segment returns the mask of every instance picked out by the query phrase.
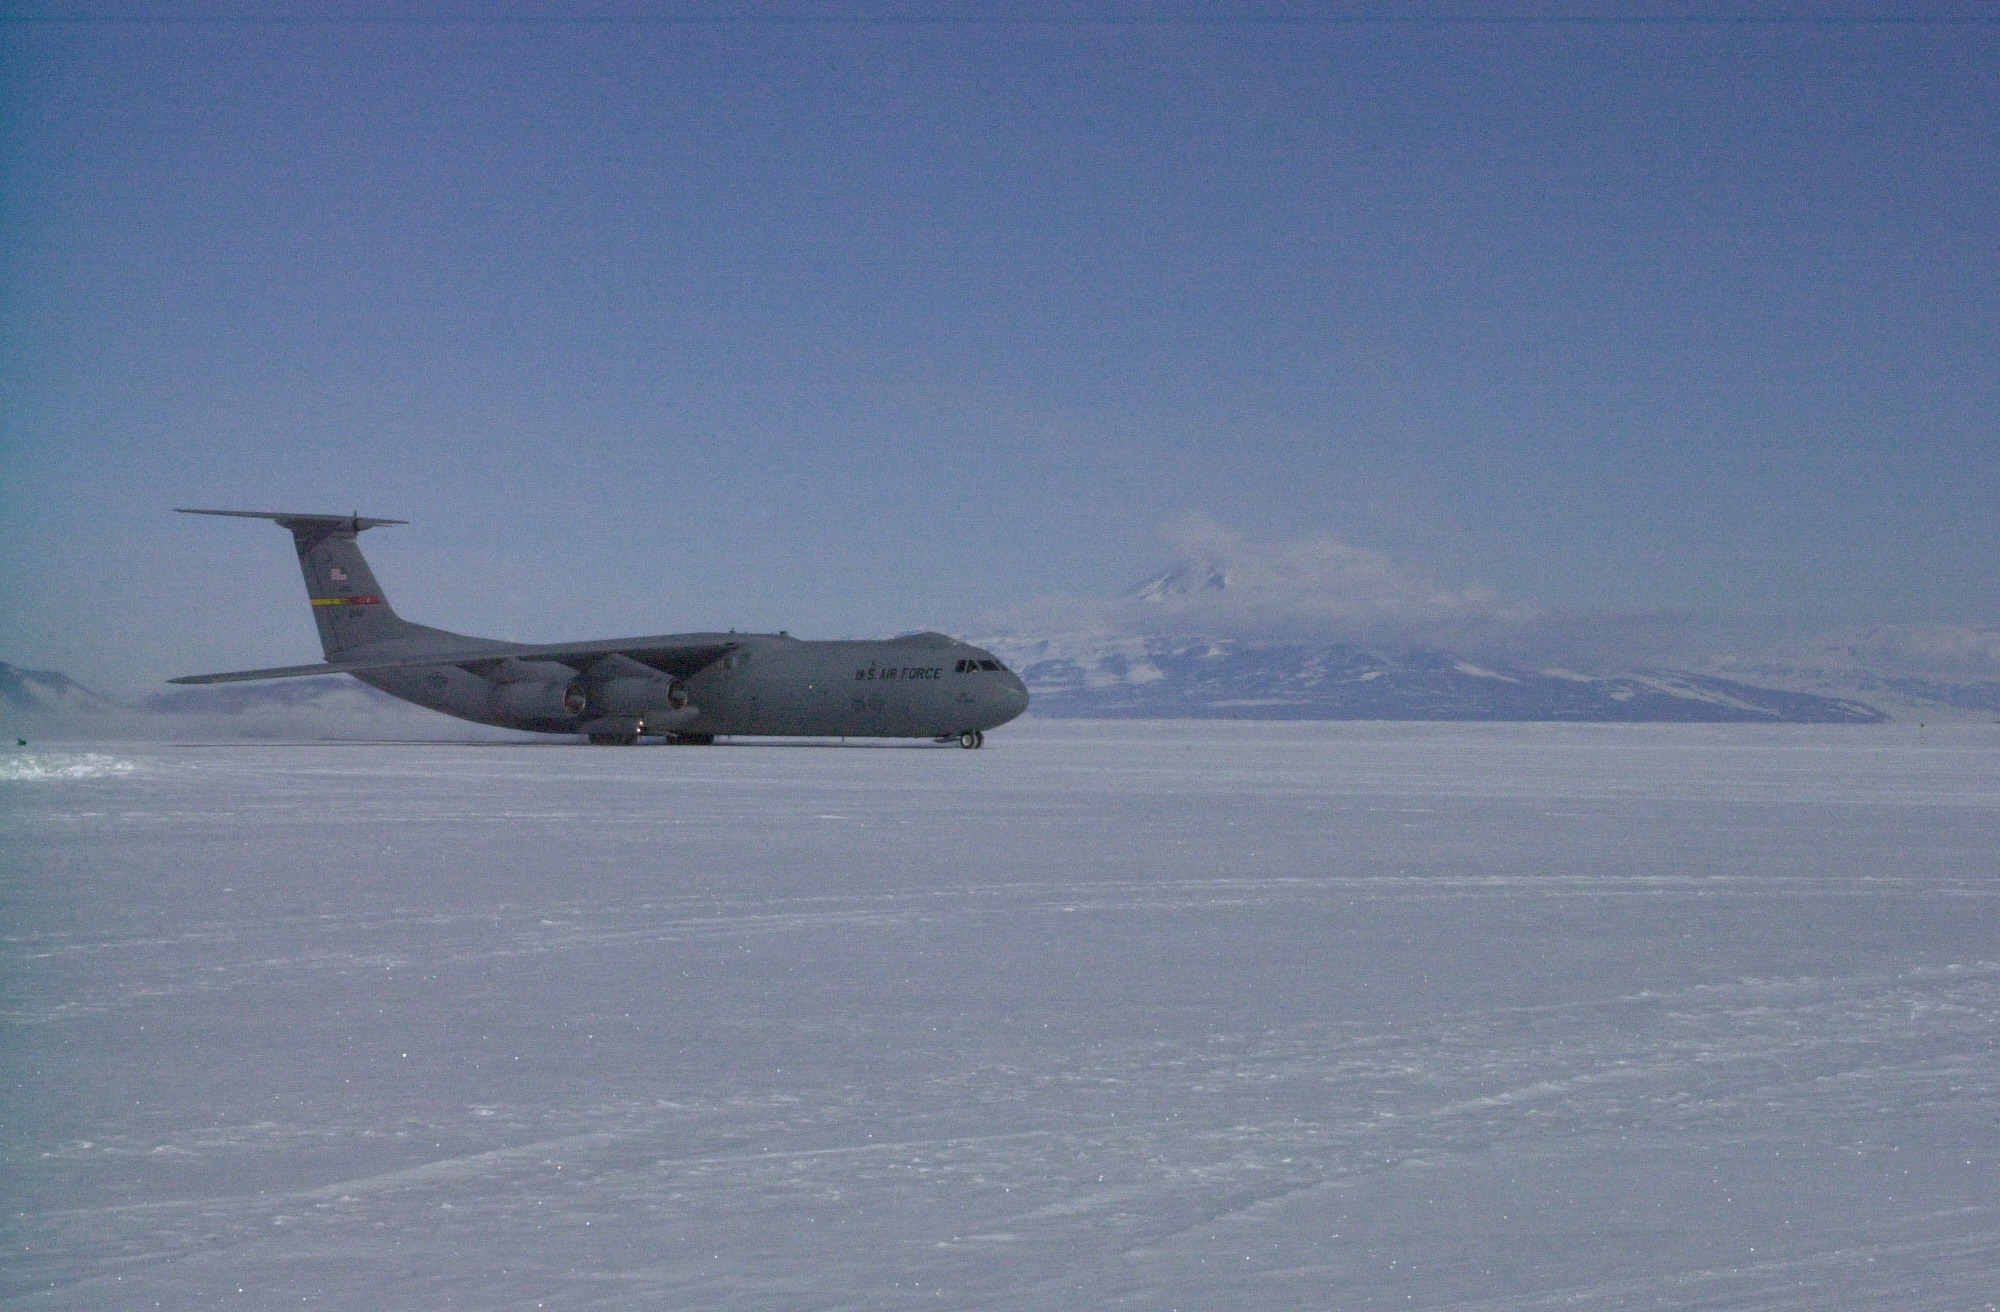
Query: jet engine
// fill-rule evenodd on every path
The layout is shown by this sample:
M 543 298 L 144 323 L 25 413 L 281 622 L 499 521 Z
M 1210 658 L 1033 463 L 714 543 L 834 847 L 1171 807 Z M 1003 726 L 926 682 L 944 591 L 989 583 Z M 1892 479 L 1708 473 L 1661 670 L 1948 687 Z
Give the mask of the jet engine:
M 554 681 L 514 681 L 495 686 L 492 695 L 492 709 L 501 716 L 546 720 L 567 719 L 582 713 L 588 705 L 588 699 L 583 688 L 577 684 Z
M 591 689 L 590 704 L 593 709 L 608 715 L 627 715 L 640 716 L 684 708 L 688 702 L 688 690 L 681 680 L 673 678 L 619 677 L 596 685 Z

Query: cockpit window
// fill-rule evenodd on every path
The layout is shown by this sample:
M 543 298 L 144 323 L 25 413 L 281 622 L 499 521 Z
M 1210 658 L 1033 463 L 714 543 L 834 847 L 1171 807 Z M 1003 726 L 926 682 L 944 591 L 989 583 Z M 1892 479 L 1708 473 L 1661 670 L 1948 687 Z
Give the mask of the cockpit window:
M 955 666 L 955 672 L 960 674 L 981 671 L 1008 672 L 1008 668 L 1003 663 L 990 659 L 960 659 Z
M 977 664 L 980 669 L 990 671 L 999 671 L 1003 668 L 997 661 L 986 659 L 977 660 Z

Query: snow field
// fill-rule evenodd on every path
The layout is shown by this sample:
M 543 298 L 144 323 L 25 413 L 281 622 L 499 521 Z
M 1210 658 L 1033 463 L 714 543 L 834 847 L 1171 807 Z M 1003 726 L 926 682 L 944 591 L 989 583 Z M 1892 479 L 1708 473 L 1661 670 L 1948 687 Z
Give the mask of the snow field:
M 557 745 L 192 746 L 13 754 L 0 778 L 4 819 L 5 1299 L 39 1308 L 452 1308 L 1989 1308 L 2000 1290 L 2000 728 L 1600 726 L 1029 722 L 993 733 L 984 752 L 902 745 L 588 749 Z

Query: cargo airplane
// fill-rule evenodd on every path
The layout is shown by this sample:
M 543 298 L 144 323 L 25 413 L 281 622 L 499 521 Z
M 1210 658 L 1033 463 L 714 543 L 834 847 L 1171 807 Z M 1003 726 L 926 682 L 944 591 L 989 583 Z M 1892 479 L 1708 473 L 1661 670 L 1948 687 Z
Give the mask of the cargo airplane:
M 805 641 L 786 634 L 693 633 L 575 643 L 523 644 L 470 637 L 406 621 L 394 612 L 356 543 L 361 531 L 405 521 L 349 516 L 186 509 L 182 513 L 272 520 L 292 532 L 326 663 L 181 677 L 176 684 L 202 684 L 346 674 L 398 698 L 466 720 L 518 730 L 584 736 L 593 744 L 630 745 L 650 736 L 681 744 L 711 744 L 718 735 L 910 737 L 980 748 L 986 730 L 1015 719 L 1030 703 L 1024 683 L 989 652 L 932 631 L 885 640 Z

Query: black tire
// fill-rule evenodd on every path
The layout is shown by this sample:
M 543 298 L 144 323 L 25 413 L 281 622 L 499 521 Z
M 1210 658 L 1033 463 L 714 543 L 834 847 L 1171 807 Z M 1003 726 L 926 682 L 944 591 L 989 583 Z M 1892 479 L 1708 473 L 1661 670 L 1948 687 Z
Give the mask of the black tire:
M 958 742 L 961 749 L 972 750 L 978 748 L 981 743 L 981 735 L 976 731 L 968 730 L 961 732 L 958 736 Z
M 984 736 L 983 731 L 975 731 L 974 738 L 975 738 L 974 745 L 975 749 L 983 748 L 984 742 Z

